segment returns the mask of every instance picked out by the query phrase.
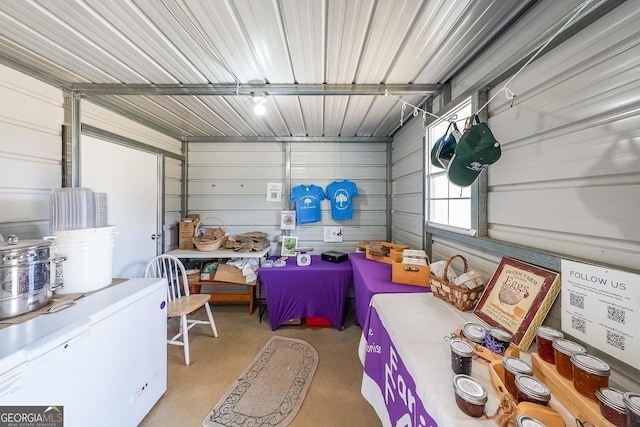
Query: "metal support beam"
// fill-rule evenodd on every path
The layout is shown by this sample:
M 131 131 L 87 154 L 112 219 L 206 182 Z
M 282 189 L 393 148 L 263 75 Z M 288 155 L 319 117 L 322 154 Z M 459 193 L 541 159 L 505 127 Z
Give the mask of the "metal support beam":
M 393 137 L 339 137 L 341 136 L 332 137 L 252 137 L 200 136 L 181 137 L 182 140 L 190 143 L 195 142 L 199 143 L 202 142 L 206 143 L 217 142 L 221 143 L 242 142 L 281 142 L 285 143 L 294 142 L 320 143 L 353 142 L 378 143 L 389 143 L 393 141 Z
M 144 143 L 89 125 L 83 124 L 81 127 L 82 134 L 105 140 L 114 143 L 139 150 L 156 154 L 160 154 L 180 161 L 184 161 L 184 157 L 182 154 L 178 154 Z
M 264 92 L 272 96 L 318 96 L 383 95 L 388 91 L 395 95 L 438 94 L 442 86 L 438 84 L 299 84 L 237 84 L 231 83 L 223 84 L 79 84 L 72 84 L 72 89 L 79 92 L 88 97 L 110 95 L 163 95 L 180 96 L 185 95 L 210 96 L 249 96 L 254 92 Z
M 63 103 L 64 112 L 64 119 L 62 137 L 62 187 L 76 187 L 80 186 L 80 146 L 81 124 L 80 111 L 81 95 L 75 91 L 63 90 L 64 104 Z

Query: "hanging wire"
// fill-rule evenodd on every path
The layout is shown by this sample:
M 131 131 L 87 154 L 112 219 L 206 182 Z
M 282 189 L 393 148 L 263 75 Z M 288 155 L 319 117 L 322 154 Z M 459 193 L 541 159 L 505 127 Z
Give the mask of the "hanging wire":
M 593 0 L 586 0 L 576 12 L 554 35 L 550 37 L 520 69 L 512 76 L 508 80 L 501 89 L 496 92 L 484 105 L 477 110 L 475 114 L 479 114 L 482 110 L 486 108 L 493 99 L 500 93 L 508 90 L 513 94 L 512 98 L 512 107 L 516 96 L 507 87 L 529 64 L 535 60 L 539 55 L 558 35 L 562 33 Z
M 215 47 L 211 46 L 192 18 L 192 14 L 190 10 L 187 13 L 188 6 L 183 6 L 182 2 L 177 2 L 176 4 L 185 15 L 186 17 L 193 26 L 206 45 L 206 46 L 197 38 L 192 33 L 167 5 L 164 0 L 160 1 L 174 19 L 182 28 L 205 52 L 209 53 L 214 61 L 224 68 L 227 73 L 231 75 L 236 83 L 236 94 L 239 94 L 239 87 L 241 82 L 237 75 L 230 69 L 222 59 L 220 54 L 216 51 Z
M 512 76 L 508 80 L 501 89 L 500 89 L 482 106 L 470 117 L 472 117 L 478 114 L 489 105 L 492 100 L 502 92 L 505 91 L 511 100 L 511 106 L 513 106 L 517 95 L 510 90 L 507 86 L 532 62 L 533 62 L 546 47 L 574 21 L 577 17 L 593 0 L 586 0 L 582 5 L 556 33 L 550 37 L 518 71 Z M 414 108 L 414 116 L 418 115 L 418 111 L 442 121 L 457 121 L 457 117 L 455 115 L 447 118 L 442 117 L 420 108 L 405 101 L 389 92 L 388 89 L 385 89 L 385 96 L 389 96 L 403 103 L 402 107 L 401 126 L 403 125 L 403 121 L 404 111 L 407 105 Z

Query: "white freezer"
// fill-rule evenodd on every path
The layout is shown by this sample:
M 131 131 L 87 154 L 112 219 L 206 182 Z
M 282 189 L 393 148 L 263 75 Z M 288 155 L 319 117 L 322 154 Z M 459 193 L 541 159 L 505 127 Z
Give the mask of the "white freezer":
M 135 426 L 141 421 L 166 390 L 167 385 L 166 304 L 166 283 L 164 279 L 131 279 L 118 285 L 106 288 L 78 300 L 75 305 L 56 313 L 41 315 L 29 321 L 0 330 L 0 406 L 14 405 L 64 406 L 64 426 Z

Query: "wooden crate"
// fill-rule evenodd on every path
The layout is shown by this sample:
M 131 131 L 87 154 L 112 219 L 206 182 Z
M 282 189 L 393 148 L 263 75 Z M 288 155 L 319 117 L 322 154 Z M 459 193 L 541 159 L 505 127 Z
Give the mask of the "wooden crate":
M 398 244 L 387 242 L 379 242 L 383 247 L 387 248 L 389 252 L 389 256 L 380 256 L 372 252 L 370 249 L 370 247 L 373 242 L 366 245 L 366 258 L 372 260 L 392 264 L 399 254 L 400 258 L 402 255 L 402 251 L 409 248 L 409 246 L 402 244 Z
M 429 265 L 404 264 L 400 262 L 392 262 L 392 282 L 424 287 L 429 287 L 431 286 L 429 278 L 430 270 Z

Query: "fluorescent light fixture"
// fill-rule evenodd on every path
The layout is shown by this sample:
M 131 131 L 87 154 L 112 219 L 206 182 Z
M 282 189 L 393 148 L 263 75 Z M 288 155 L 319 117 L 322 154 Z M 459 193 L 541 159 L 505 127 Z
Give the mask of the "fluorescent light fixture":
M 259 116 L 265 115 L 266 110 L 265 105 L 267 101 L 266 94 L 265 92 L 261 92 L 257 93 L 253 92 L 251 94 L 252 101 L 254 102 L 254 113 Z

